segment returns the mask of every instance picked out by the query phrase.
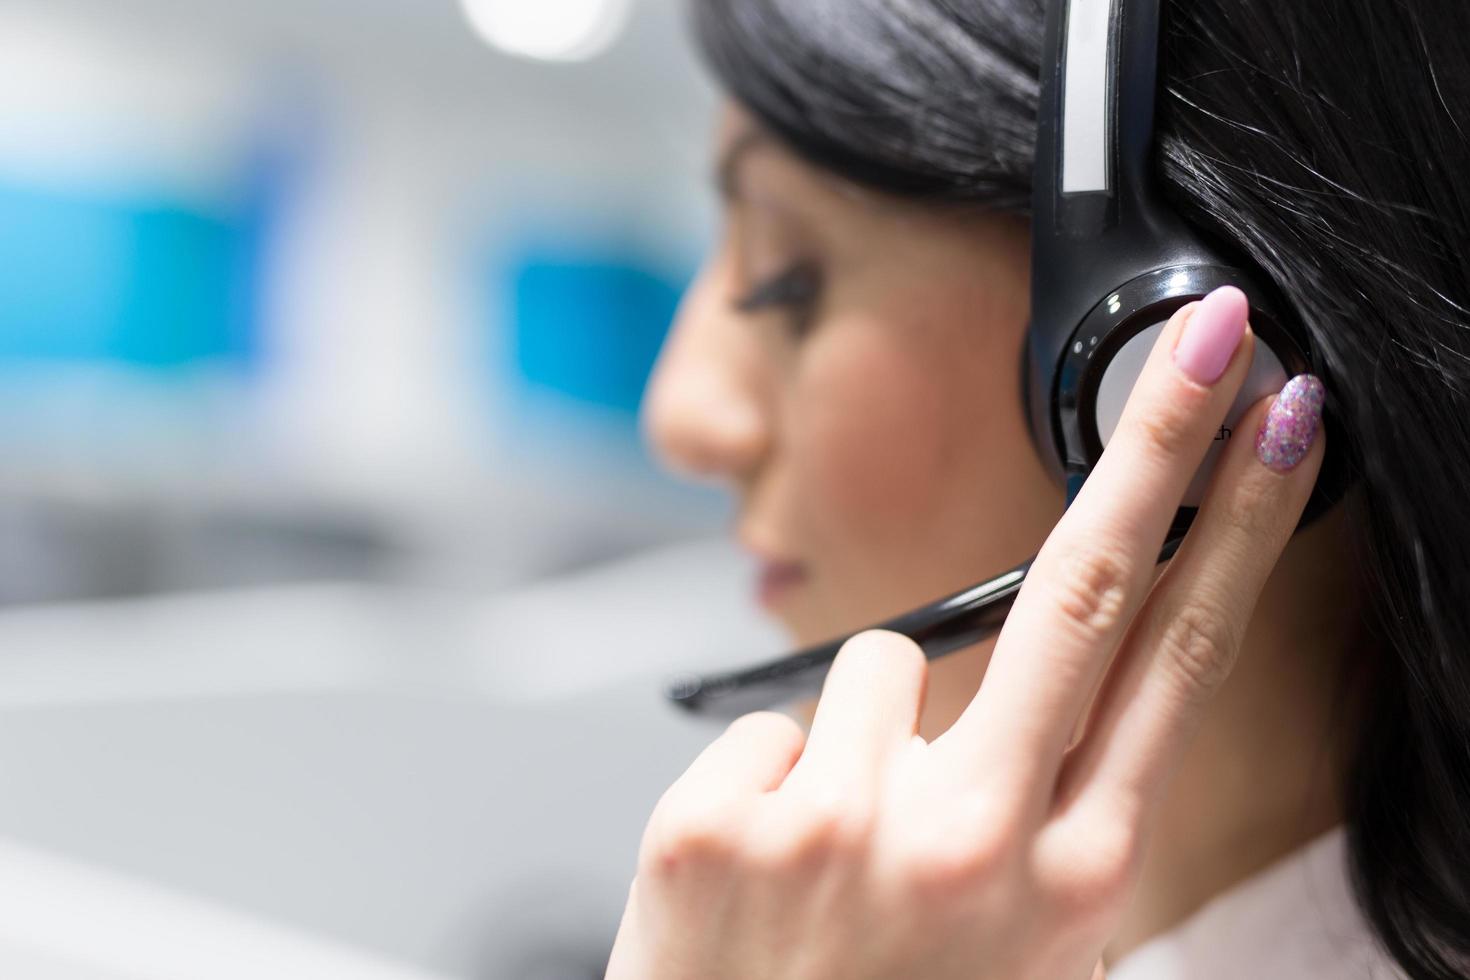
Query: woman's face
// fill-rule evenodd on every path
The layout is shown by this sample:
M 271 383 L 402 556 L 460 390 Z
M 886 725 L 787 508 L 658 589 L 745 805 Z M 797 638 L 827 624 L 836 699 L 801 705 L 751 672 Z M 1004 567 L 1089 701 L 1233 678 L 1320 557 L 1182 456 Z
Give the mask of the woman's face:
M 645 427 L 659 456 L 676 472 L 727 482 L 738 496 L 737 538 L 765 567 L 756 591 L 800 646 L 867 626 L 1004 570 L 1032 555 L 1062 512 L 1062 490 L 1048 477 L 1031 443 L 1022 407 L 1019 370 L 1029 307 L 1029 229 L 1024 219 L 899 201 L 855 186 L 795 158 L 732 103 L 725 111 L 716 140 L 725 209 L 722 233 L 688 294 L 658 363 L 643 407 Z M 931 737 L 947 726 L 979 684 L 988 645 L 935 662 L 921 730 Z

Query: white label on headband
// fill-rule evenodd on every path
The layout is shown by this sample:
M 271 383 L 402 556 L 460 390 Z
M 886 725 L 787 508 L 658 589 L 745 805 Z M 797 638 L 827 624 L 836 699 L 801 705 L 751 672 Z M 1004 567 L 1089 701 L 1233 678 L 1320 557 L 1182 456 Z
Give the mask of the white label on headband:
M 1067 14 L 1062 107 L 1062 193 L 1109 191 L 1110 120 L 1107 95 L 1112 38 L 1110 28 L 1113 0 L 1071 0 Z

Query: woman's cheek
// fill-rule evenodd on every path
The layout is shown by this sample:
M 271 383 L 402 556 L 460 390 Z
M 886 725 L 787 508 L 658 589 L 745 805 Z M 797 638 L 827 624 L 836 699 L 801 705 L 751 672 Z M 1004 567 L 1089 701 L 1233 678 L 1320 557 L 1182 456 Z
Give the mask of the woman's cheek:
M 855 560 L 897 558 L 906 541 L 911 548 L 923 539 L 926 527 L 943 516 L 932 513 L 945 456 L 941 391 L 932 373 L 921 371 L 910 350 L 869 339 L 856 330 L 848 332 L 849 343 L 827 347 L 822 358 L 814 358 L 805 384 L 794 465 L 801 468 L 810 525 L 823 529 L 823 538 Z

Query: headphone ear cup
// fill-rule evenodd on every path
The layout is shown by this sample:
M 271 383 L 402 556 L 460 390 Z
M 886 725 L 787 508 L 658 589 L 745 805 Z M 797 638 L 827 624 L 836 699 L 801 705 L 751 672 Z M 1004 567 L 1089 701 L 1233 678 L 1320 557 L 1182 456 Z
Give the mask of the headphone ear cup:
M 1124 283 L 1096 302 L 1066 339 L 1055 360 L 1048 400 L 1062 469 L 1070 484 L 1082 480 L 1097 462 L 1115 430 L 1126 403 L 1164 326 L 1181 307 L 1226 284 L 1242 289 L 1250 301 L 1250 322 L 1255 341 L 1252 366 L 1212 446 L 1182 499 L 1176 526 L 1187 527 L 1207 488 L 1221 450 L 1233 437 L 1253 438 L 1254 433 L 1238 433 L 1238 420 L 1254 402 L 1279 391 L 1289 377 L 1311 369 L 1305 346 L 1275 313 L 1271 296 L 1241 270 L 1224 264 L 1204 263 L 1159 267 Z M 1033 403 L 1033 417 L 1046 413 Z

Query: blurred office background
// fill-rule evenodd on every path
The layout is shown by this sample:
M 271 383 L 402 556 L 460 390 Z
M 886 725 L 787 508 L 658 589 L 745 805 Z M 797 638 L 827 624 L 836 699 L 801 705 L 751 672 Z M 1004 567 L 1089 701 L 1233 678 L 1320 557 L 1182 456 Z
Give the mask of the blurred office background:
M 717 506 L 649 473 L 632 421 L 643 376 L 712 221 L 704 176 L 712 97 L 685 44 L 678 0 L 641 0 L 611 48 L 585 62 L 561 63 L 506 56 L 479 40 L 458 0 L 5 0 L 0 6 L 0 432 L 5 454 L 1 598 L 22 601 L 265 581 L 319 574 L 500 586 L 709 525 Z M 596 7 L 595 0 L 552 0 L 547 6 Z
M 0 907 L 31 909 L 0 931 L 0 974 L 46 977 L 40 958 L 137 977 L 292 975 L 293 966 L 242 967 L 242 943 L 266 956 L 336 950 L 300 976 L 367 976 L 378 961 L 445 977 L 598 975 L 648 806 L 713 731 L 672 715 L 657 699 L 657 679 L 674 666 L 773 652 L 780 639 L 751 609 L 746 567 L 724 540 L 730 501 L 661 476 L 640 440 L 635 412 L 654 355 L 714 228 L 707 159 L 716 96 L 695 63 L 677 0 L 0 0 L 0 800 Z M 197 960 L 171 960 L 156 940 L 171 929 L 198 932 Z M 143 918 L 109 925 L 94 913 L 122 905 Z M 29 973 L 5 966 L 6 949 L 34 951 Z

